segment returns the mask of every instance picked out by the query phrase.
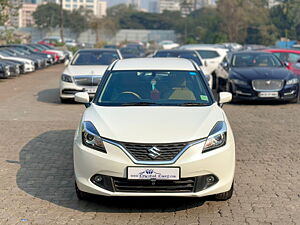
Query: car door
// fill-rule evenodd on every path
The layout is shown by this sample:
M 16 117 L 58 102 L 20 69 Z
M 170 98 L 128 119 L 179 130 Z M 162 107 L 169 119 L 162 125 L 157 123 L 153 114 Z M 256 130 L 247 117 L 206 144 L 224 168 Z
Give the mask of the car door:
M 217 78 L 221 78 L 225 80 L 227 80 L 229 77 L 229 60 L 227 56 L 225 56 L 222 61 L 218 66 L 216 72 L 216 76 Z

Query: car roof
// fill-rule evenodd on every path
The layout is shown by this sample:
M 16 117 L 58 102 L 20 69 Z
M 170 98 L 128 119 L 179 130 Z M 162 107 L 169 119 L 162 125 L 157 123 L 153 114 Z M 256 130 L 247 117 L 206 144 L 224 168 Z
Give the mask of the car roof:
M 273 52 L 284 53 L 295 53 L 300 54 L 300 50 L 292 49 L 266 49 L 262 51 L 271 52 L 275 53 Z
M 181 49 L 171 49 L 169 50 L 159 50 L 156 52 L 167 52 L 182 53 L 194 53 L 195 51 L 196 50 Z
M 241 54 L 246 54 L 244 53 L 248 54 L 250 53 L 251 54 L 271 54 L 273 53 L 262 51 L 250 51 L 244 50 L 246 51 L 241 51 L 231 52 L 230 54 L 234 55 Z
M 157 57 L 159 58 L 142 58 L 126 59 L 118 60 L 113 66 L 112 64 L 112 69 L 113 71 L 118 70 L 179 70 L 190 71 L 194 71 L 196 70 L 195 66 L 192 61 L 182 58 L 161 58 Z
M 77 52 L 97 52 L 101 51 L 106 52 L 117 52 L 117 49 L 102 48 L 97 48 L 99 49 L 96 48 L 94 49 L 81 49 Z

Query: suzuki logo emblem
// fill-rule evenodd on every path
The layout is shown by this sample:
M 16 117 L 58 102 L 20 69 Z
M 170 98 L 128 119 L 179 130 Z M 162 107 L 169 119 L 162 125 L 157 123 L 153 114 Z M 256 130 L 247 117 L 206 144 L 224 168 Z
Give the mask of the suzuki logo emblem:
M 271 80 L 269 80 L 265 82 L 267 83 L 265 84 L 270 85 L 271 84 Z
M 150 157 L 153 159 L 155 159 L 160 156 L 160 149 L 158 149 L 158 148 L 154 146 L 154 147 L 151 148 L 147 150 L 149 152 L 148 155 Z

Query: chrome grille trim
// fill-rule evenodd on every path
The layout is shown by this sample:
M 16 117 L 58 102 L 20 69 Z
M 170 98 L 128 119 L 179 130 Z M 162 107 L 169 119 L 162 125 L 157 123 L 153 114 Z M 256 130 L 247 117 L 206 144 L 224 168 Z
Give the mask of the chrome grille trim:
M 156 160 L 151 161 L 147 161 L 139 160 L 135 159 L 125 147 L 121 144 L 117 142 L 104 138 L 102 138 L 102 141 L 116 146 L 122 150 L 135 164 L 154 165 L 166 165 L 175 163 L 184 152 L 189 148 L 197 144 L 199 144 L 207 140 L 205 138 L 190 142 L 187 142 L 187 144 L 172 160 L 160 161 L 154 161 Z M 199 150 L 200 152 L 201 154 L 202 150 Z M 152 145 L 155 146 L 155 144 Z
M 101 80 L 102 76 L 98 75 L 77 75 L 79 76 L 74 76 L 74 80 L 76 85 L 81 86 L 98 86 L 98 85 Z
M 272 80 L 266 79 L 268 80 L 253 80 L 252 82 L 252 86 L 255 91 L 278 91 L 282 90 L 282 89 L 284 85 L 284 81 L 282 80 Z

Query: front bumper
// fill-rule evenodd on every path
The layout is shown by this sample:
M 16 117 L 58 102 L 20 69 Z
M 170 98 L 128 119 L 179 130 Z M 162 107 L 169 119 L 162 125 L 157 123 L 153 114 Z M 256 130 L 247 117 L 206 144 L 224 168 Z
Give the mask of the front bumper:
M 31 64 L 25 64 L 24 67 L 24 72 L 26 73 L 35 71 L 35 66 Z
M 232 84 L 232 93 L 235 99 L 248 100 L 270 100 L 287 101 L 292 100 L 297 98 L 299 94 L 299 84 L 289 85 L 285 85 L 282 90 L 278 91 L 278 97 L 260 97 L 259 95 L 260 91 L 256 91 L 250 86 L 242 86 L 234 84 Z M 273 92 L 274 91 L 269 91 L 271 92 Z M 269 92 L 268 91 L 264 91 L 267 92 Z
M 64 82 L 65 81 L 60 81 L 60 98 L 67 99 L 74 99 L 76 93 L 81 92 L 88 91 L 86 90 L 94 89 L 94 91 L 90 92 L 88 92 L 89 96 L 92 98 L 94 97 L 97 87 L 98 86 L 79 86 L 74 83 Z
M 80 135 L 75 135 L 73 150 L 74 156 L 74 165 L 76 182 L 79 189 L 82 191 L 94 194 L 108 196 L 167 196 L 198 197 L 212 195 L 228 191 L 231 187 L 234 178 L 235 162 L 235 147 L 232 133 L 228 131 L 227 144 L 221 148 L 208 152 L 202 154 L 204 142 L 192 146 L 183 153 L 175 163 L 167 165 L 137 165 L 117 146 L 104 141 L 104 143 L 107 153 L 103 153 L 89 148 L 82 144 Z M 103 175 L 107 177 L 106 181 L 117 179 L 122 181 L 127 181 L 127 167 L 180 167 L 180 178 L 184 180 L 189 179 L 201 179 L 201 177 L 208 175 L 212 175 L 216 177 L 218 182 L 204 190 L 198 191 L 196 187 L 191 191 L 182 193 L 173 191 L 155 192 L 136 191 L 132 192 L 120 191 L 114 186 L 114 182 L 111 183 L 111 188 L 103 188 L 93 183 L 91 178 L 97 174 Z

